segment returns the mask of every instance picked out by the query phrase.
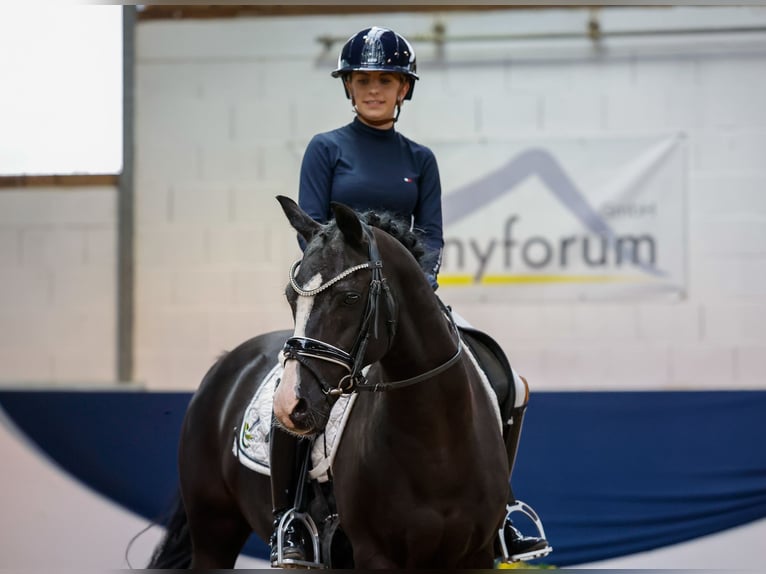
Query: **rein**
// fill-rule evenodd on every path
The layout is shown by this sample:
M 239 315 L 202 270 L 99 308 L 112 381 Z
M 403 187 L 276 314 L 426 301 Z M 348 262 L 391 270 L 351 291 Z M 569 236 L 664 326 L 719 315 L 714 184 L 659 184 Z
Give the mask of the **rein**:
M 382 273 L 383 265 L 374 235 L 368 226 L 363 224 L 363 229 L 369 244 L 369 261 L 346 269 L 338 275 L 313 290 L 303 290 L 297 283 L 295 276 L 301 260 L 296 261 L 291 267 L 289 274 L 289 281 L 292 288 L 299 296 L 310 297 L 322 292 L 349 275 L 361 270 L 370 269 L 372 274 L 367 303 L 360 328 L 350 353 L 328 343 L 307 337 L 291 337 L 285 343 L 282 351 L 285 360 L 293 359 L 298 361 L 312 372 L 319 382 L 324 393 L 331 396 L 337 396 L 363 391 L 379 392 L 401 388 L 415 384 L 442 373 L 454 365 L 459 359 L 462 353 L 462 344 L 458 334 L 457 341 L 457 349 L 454 355 L 444 363 L 424 373 L 403 380 L 375 383 L 370 383 L 363 372 L 363 360 L 372 330 L 373 337 L 378 338 L 378 317 L 381 293 L 385 295 L 386 306 L 388 315 L 388 347 L 390 347 L 396 331 L 396 302 Z M 333 387 L 325 382 L 306 362 L 305 358 L 313 358 L 343 366 L 349 372 L 339 380 L 337 386 Z M 451 314 L 440 301 L 455 333 L 458 332 Z

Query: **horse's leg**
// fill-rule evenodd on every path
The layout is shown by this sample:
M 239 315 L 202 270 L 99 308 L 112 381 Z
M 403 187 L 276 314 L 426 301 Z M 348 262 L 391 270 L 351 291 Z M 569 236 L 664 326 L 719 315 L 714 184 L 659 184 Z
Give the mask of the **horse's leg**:
M 189 524 L 193 550 L 191 569 L 232 569 L 240 552 L 251 532 L 251 527 L 242 515 L 234 502 L 230 500 L 225 502 L 219 500 L 214 502 L 194 505 L 194 510 L 189 512 Z
M 491 548 L 479 551 L 463 558 L 456 566 L 457 569 L 492 569 L 494 564 L 494 553 Z

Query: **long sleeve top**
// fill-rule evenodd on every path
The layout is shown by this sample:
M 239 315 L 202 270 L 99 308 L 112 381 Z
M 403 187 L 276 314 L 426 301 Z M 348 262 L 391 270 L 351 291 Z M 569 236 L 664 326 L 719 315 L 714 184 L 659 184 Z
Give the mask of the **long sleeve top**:
M 444 241 L 443 237 L 440 178 L 436 158 L 431 150 L 403 136 L 394 129 L 382 130 L 367 126 L 356 117 L 351 123 L 335 130 L 315 135 L 307 146 L 302 163 L 299 188 L 299 206 L 317 221 L 324 224 L 331 218 L 330 201 L 337 201 L 362 212 L 369 209 L 394 212 L 412 220 L 413 229 L 419 233 L 426 246 L 430 269 L 425 270 L 433 281 L 439 268 Z

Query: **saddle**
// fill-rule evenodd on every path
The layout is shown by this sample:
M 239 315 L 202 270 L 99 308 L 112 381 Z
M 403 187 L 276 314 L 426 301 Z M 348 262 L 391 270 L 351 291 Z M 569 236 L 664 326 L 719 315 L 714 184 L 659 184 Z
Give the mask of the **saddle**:
M 514 383 L 513 372 L 509 360 L 500 346 L 491 336 L 484 332 L 471 327 L 458 324 L 458 330 L 463 341 L 474 355 L 488 379 L 491 386 L 497 397 L 501 417 L 503 424 L 510 419 L 514 408 L 516 387 Z

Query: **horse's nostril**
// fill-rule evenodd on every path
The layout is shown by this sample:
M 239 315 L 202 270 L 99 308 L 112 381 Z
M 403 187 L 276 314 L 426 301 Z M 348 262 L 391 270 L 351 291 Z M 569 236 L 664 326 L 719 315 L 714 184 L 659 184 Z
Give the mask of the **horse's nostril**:
M 302 423 L 305 423 L 309 413 L 307 401 L 302 398 L 300 398 L 290 414 L 290 418 L 296 426 L 301 426 Z

